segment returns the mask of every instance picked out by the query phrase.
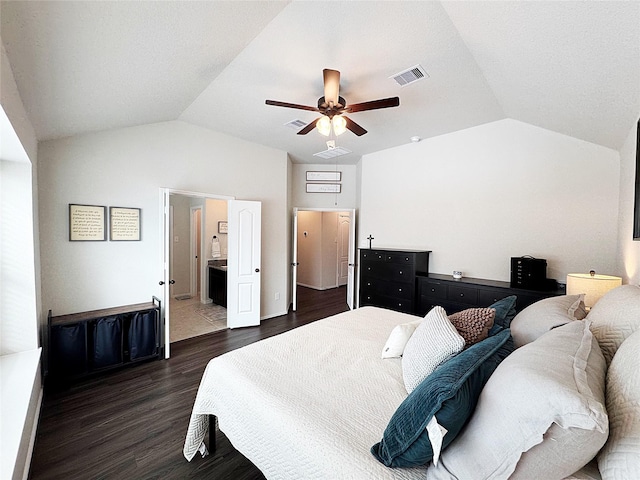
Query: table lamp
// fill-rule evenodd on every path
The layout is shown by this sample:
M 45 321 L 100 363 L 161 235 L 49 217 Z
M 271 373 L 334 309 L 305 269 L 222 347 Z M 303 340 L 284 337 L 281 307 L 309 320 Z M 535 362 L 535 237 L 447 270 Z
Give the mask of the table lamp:
M 580 273 L 571 273 L 567 275 L 566 292 L 568 295 L 585 294 L 584 301 L 587 311 L 608 291 L 622 284 L 621 277 L 597 274 L 593 269 L 587 274 Z

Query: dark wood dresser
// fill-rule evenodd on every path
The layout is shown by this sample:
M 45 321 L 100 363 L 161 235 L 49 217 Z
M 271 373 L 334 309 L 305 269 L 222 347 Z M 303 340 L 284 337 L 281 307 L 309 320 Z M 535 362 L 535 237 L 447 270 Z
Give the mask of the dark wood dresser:
M 418 315 L 424 315 L 432 308 L 437 305 L 442 306 L 449 314 L 472 307 L 486 307 L 499 300 L 511 295 L 517 295 L 516 310 L 518 311 L 539 300 L 546 298 L 565 294 L 565 289 L 561 288 L 550 291 L 541 291 L 516 288 L 512 288 L 509 282 L 472 278 L 453 279 L 451 275 L 433 274 L 418 277 L 418 302 L 417 311 Z
M 360 249 L 360 287 L 359 306 L 376 306 L 412 314 L 416 313 L 418 295 L 416 279 L 419 274 L 426 275 L 428 271 L 428 261 L 430 251 L 418 250 Z

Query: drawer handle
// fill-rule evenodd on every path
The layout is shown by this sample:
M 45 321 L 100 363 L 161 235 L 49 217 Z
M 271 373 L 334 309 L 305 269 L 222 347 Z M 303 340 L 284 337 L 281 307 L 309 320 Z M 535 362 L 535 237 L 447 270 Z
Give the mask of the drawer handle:
M 369 282 L 367 282 L 367 286 L 371 286 L 371 283 Z
M 409 257 L 405 257 L 405 261 L 409 261 Z
M 464 297 L 464 293 L 460 293 L 460 297 Z
M 399 288 L 398 291 L 401 292 L 402 292 L 402 288 Z
M 402 275 L 403 273 L 403 271 L 399 271 L 399 274 Z
M 435 292 L 435 288 L 431 288 L 431 292 Z

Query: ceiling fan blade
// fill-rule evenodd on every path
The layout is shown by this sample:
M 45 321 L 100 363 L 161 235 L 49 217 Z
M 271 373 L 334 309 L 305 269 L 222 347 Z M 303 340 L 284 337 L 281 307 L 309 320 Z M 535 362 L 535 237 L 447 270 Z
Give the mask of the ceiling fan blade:
M 268 105 L 284 107 L 298 109 L 311 111 L 315 111 L 315 112 L 319 111 L 317 107 L 314 107 L 296 104 L 290 103 L 271 100 L 267 100 L 264 102 Z
M 316 127 L 317 120 L 318 121 L 321 117 L 315 119 L 304 127 L 296 134 L 300 135 L 306 135 Z
M 399 97 L 392 97 L 389 98 L 371 101 L 355 104 L 349 105 L 345 110 L 346 112 L 353 113 L 363 111 L 386 108 L 399 106 Z
M 348 129 L 358 136 L 361 136 L 367 133 L 367 130 L 366 130 L 358 124 L 353 121 L 349 118 L 343 115 L 342 116 L 346 121 L 346 128 Z
M 323 70 L 324 90 L 324 97 L 327 104 L 331 104 L 333 101 L 333 105 L 337 105 L 339 101 L 339 94 L 340 72 L 336 70 L 326 69 Z

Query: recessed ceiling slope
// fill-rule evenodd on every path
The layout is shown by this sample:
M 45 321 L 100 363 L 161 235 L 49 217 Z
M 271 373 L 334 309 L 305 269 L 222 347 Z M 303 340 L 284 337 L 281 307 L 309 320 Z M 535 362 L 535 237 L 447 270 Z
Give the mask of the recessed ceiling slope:
M 17 1 L 1 3 L 1 34 L 23 102 L 40 140 L 77 134 L 85 132 L 175 119 L 282 8 L 288 2 L 116 2 Z
M 472 54 L 507 116 L 531 124 L 618 150 L 623 144 L 640 111 L 640 1 L 617 2 L 583 1 L 579 2 L 527 1 L 506 2 L 444 2 L 443 6 Z

